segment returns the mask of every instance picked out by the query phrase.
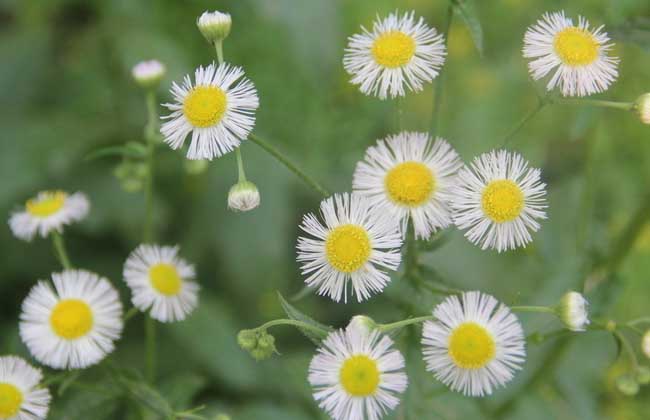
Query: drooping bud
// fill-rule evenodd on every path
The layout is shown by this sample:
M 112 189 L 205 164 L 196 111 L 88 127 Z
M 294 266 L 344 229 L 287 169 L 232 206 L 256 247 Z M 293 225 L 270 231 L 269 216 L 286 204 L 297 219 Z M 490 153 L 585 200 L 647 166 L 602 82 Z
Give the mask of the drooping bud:
M 277 352 L 275 345 L 275 338 L 265 330 L 260 331 L 254 330 L 243 330 L 238 333 L 237 340 L 240 347 L 248 352 L 255 360 L 259 361 L 267 359 Z
M 132 70 L 132 75 L 135 81 L 143 88 L 149 89 L 157 87 L 164 76 L 166 71 L 165 66 L 160 62 L 156 60 L 152 60 L 148 61 L 142 61 L 135 65 Z
M 568 329 L 574 331 L 585 331 L 586 327 L 590 322 L 588 316 L 588 302 L 579 292 L 571 291 L 565 294 L 561 299 L 556 310 L 558 316 Z
M 208 42 L 212 44 L 222 41 L 229 35 L 231 28 L 232 20 L 230 14 L 217 11 L 211 12 L 205 11 L 197 20 L 197 27 Z
M 259 206 L 260 202 L 260 195 L 256 185 L 249 181 L 241 181 L 231 187 L 228 196 L 228 206 L 230 210 L 241 212 L 249 211 Z
M 634 108 L 639 118 L 643 124 L 650 124 L 650 93 L 646 93 L 638 97 L 634 104 Z
M 617 378 L 616 383 L 618 390 L 622 393 L 627 396 L 633 396 L 637 394 L 639 390 L 639 384 L 633 374 L 626 374 Z
M 242 330 L 238 333 L 237 340 L 238 344 L 243 350 L 250 351 L 254 349 L 257 345 L 257 333 L 252 330 Z

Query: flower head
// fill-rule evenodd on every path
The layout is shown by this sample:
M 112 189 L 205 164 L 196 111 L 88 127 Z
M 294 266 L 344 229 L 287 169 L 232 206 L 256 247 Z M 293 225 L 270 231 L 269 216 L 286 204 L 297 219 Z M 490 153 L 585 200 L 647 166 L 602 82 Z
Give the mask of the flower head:
M 605 91 L 618 77 L 617 67 L 619 62 L 618 58 L 608 56 L 612 46 L 608 35 L 603 30 L 602 26 L 591 30 L 589 23 L 582 17 L 578 17 L 578 25 L 574 25 L 573 21 L 565 16 L 564 12 L 544 14 L 542 18 L 527 30 L 524 39 L 523 57 L 534 59 L 528 65 L 532 76 L 536 81 L 554 72 L 547 85 L 547 90 L 551 90 L 558 86 L 563 96 L 584 96 Z
M 79 192 L 72 194 L 57 190 L 39 192 L 37 196 L 27 201 L 23 209 L 12 214 L 9 220 L 10 228 L 16 237 L 23 240 L 29 241 L 37 234 L 44 238 L 52 231 L 62 232 L 64 226 L 84 219 L 88 213 L 90 205 L 88 200 L 84 194 Z
M 21 358 L 14 356 L 2 356 L 0 360 L 0 419 L 23 420 L 44 420 L 47 416 L 51 396 L 48 388 L 42 388 L 39 384 L 43 378 L 42 371 L 31 366 Z
M 232 21 L 230 14 L 217 11 L 211 12 L 205 11 L 197 20 L 197 27 L 208 42 L 212 44 L 216 42 L 223 41 L 230 33 Z
M 319 288 L 318 293 L 328 295 L 337 302 L 344 296 L 346 303 L 348 283 L 351 283 L 353 292 L 359 302 L 369 298 L 371 294 L 381 292 L 390 280 L 389 275 L 381 269 L 396 270 L 401 261 L 400 248 L 402 243 L 397 222 L 389 215 L 372 208 L 370 201 L 363 196 L 345 193 L 331 197 L 321 202 L 320 211 L 324 224 L 312 213 L 306 214 L 300 227 L 309 237 L 299 237 L 297 248 L 303 274 L 308 276 L 305 281 L 307 285 Z
M 52 273 L 54 291 L 46 281 L 40 281 L 32 289 L 22 305 L 22 312 L 20 318 L 20 336 L 32 354 L 39 362 L 56 369 L 72 369 L 83 368 L 96 364 L 114 350 L 114 342 L 120 337 L 123 326 L 122 315 L 122 305 L 117 291 L 108 280 L 86 270 L 67 270 L 60 273 Z
M 191 133 L 191 140 L 187 154 L 188 159 L 206 159 L 211 160 L 233 150 L 240 145 L 241 141 L 247 138 L 255 123 L 255 111 L 259 105 L 257 92 L 252 82 L 245 77 L 242 68 L 224 64 L 217 65 L 213 63 L 205 68 L 201 66 L 196 70 L 194 84 L 187 75 L 181 85 L 173 83 L 171 92 L 176 102 L 163 105 L 171 111 L 170 115 L 162 118 L 168 120 L 162 124 L 161 130 L 166 142 L 173 150 L 182 147 L 187 136 Z
M 492 248 L 501 251 L 523 246 L 532 241 L 530 231 L 536 232 L 540 227 L 538 220 L 546 218 L 545 185 L 540 180 L 540 170 L 529 168 L 527 163 L 519 154 L 501 150 L 484 154 L 474 159 L 473 163 L 458 172 L 457 184 L 453 189 L 451 204 L 454 211 L 453 220 L 460 229 L 467 229 L 465 235 L 469 240 L 485 249 Z
M 493 297 L 479 292 L 465 292 L 460 297 L 450 296 L 433 310 L 433 314 L 436 320 L 425 322 L 423 329 L 423 352 L 428 370 L 433 372 L 435 377 L 453 390 L 471 396 L 482 396 L 491 394 L 494 388 L 504 385 L 512 379 L 515 371 L 520 369 L 526 355 L 524 346 L 525 340 L 523 330 L 516 316 L 505 306 L 501 304 Z
M 561 299 L 557 309 L 558 316 L 568 329 L 574 331 L 585 331 L 587 325 L 590 324 L 588 310 L 588 301 L 579 292 L 569 291 Z
M 260 205 L 260 194 L 255 184 L 249 181 L 240 181 L 231 188 L 228 195 L 228 206 L 230 210 L 242 212 L 253 210 Z
M 385 210 L 400 222 L 401 230 L 404 234 L 410 217 L 413 221 L 416 237 L 426 239 L 438 229 L 446 227 L 452 223 L 451 212 L 448 204 L 450 191 L 455 181 L 456 172 L 462 165 L 457 153 L 444 139 L 437 138 L 434 143 L 426 133 L 404 132 L 379 141 L 367 150 L 364 159 L 357 164 L 353 179 L 353 191 L 368 197 L 372 205 Z
M 444 62 L 446 51 L 443 38 L 435 29 L 428 26 L 422 17 L 416 21 L 413 12 L 399 16 L 396 12 L 383 19 L 379 19 L 373 23 L 373 30 L 369 31 L 362 27 L 362 33 L 351 36 L 343 60 L 345 70 L 352 76 L 351 83 L 360 86 L 360 91 L 367 95 L 375 95 L 382 99 L 405 95 L 405 88 L 416 92 L 423 90 L 423 83 L 431 82 L 438 74 Z
M 650 92 L 642 95 L 635 101 L 634 108 L 636 111 L 639 118 L 643 124 L 650 124 Z
M 195 309 L 198 303 L 198 297 L 199 285 L 193 281 L 195 274 L 194 267 L 178 256 L 178 247 L 163 246 L 142 244 L 135 249 L 126 260 L 123 271 L 124 278 L 132 293 L 132 304 L 142 311 L 150 311 L 150 316 L 158 321 L 165 322 L 179 321 L 185 319 L 187 315 Z
M 156 88 L 164 76 L 166 71 L 165 66 L 157 60 L 141 61 L 135 65 L 132 70 L 132 75 L 135 81 L 143 88 Z
M 405 365 L 403 357 L 399 351 L 392 349 L 393 341 L 387 336 L 380 334 L 378 330 L 370 331 L 351 323 L 345 330 L 335 331 L 329 334 L 310 363 L 308 380 L 314 389 L 314 397 L 322 408 L 335 420 L 348 420 L 379 419 L 386 411 L 394 409 L 399 403 L 398 395 L 404 392 L 409 381 L 403 370 Z

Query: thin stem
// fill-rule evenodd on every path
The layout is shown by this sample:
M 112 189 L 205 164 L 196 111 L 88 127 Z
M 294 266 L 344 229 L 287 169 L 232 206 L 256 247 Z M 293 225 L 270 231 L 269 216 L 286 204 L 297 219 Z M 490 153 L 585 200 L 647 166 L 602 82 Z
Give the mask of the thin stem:
M 272 145 L 255 134 L 251 133 L 248 138 L 255 143 L 287 167 L 292 172 L 304 181 L 308 185 L 317 192 L 325 197 L 329 197 L 330 193 L 316 181 L 299 168 Z
M 529 312 L 546 313 L 550 313 L 554 314 L 556 313 L 554 309 L 550 307 L 542 306 L 511 306 L 510 309 L 515 312 Z
M 215 47 L 216 52 L 219 65 L 220 63 L 221 65 L 224 61 L 223 47 L 223 43 L 220 39 L 220 41 L 216 41 L 214 45 Z
M 417 277 L 418 273 L 418 253 L 417 240 L 416 240 L 414 224 L 412 219 L 409 219 L 407 230 L 405 248 L 405 276 L 410 277 Z
M 547 96 L 538 98 L 537 106 L 533 109 L 521 119 L 517 125 L 510 130 L 503 140 L 503 147 L 506 147 L 514 136 L 531 120 L 548 104 L 548 94 Z
M 431 315 L 427 315 L 429 316 L 424 316 L 413 318 L 408 319 L 392 323 L 386 324 L 379 324 L 377 327 L 378 330 L 384 333 L 410 325 L 420 323 L 428 320 L 432 320 L 435 318 Z
M 624 349 L 627 353 L 629 357 L 635 371 L 639 365 L 634 349 L 630 343 L 627 339 L 624 334 L 617 330 L 612 331 L 612 333 L 621 343 Z
M 154 383 L 155 379 L 156 353 L 156 327 L 155 320 L 149 315 L 145 317 L 145 334 L 146 368 L 146 378 L 150 383 Z
M 404 101 L 404 97 L 400 96 L 397 96 L 395 101 L 396 105 L 397 126 L 398 132 L 402 132 L 404 124 L 403 123 L 403 113 Z
M 55 230 L 51 234 L 54 248 L 56 256 L 63 268 L 67 270 L 73 268 L 67 253 L 64 241 L 63 235 L 59 232 Z
M 605 107 L 619 109 L 629 111 L 634 108 L 634 103 L 626 102 L 619 102 L 613 101 L 592 99 L 570 98 L 559 98 L 552 101 L 552 103 L 562 104 L 567 105 L 581 105 L 601 107 Z
M 650 324 L 650 317 L 643 317 L 635 319 L 634 319 L 627 322 L 626 324 L 630 326 L 635 326 L 641 324 L 647 323 Z
M 146 167 L 147 165 L 147 174 L 144 191 L 145 197 L 145 209 L 144 232 L 143 231 L 144 242 L 151 242 L 153 234 L 153 190 L 154 168 L 155 134 L 158 121 L 156 109 L 156 100 L 155 91 L 151 90 L 147 92 L 146 100 L 148 115 L 148 121 L 145 130 L 145 137 L 147 148 Z
M 246 181 L 246 177 L 244 168 L 243 161 L 240 148 L 236 148 L 236 154 L 238 170 L 238 182 L 242 182 Z
M 437 136 L 439 127 L 440 109 L 442 101 L 443 85 L 443 67 L 440 71 L 437 77 L 434 88 L 434 97 L 432 113 L 431 131 L 433 136 Z M 450 2 L 447 12 L 447 16 L 443 33 L 445 49 L 447 49 L 451 24 L 453 18 L 454 6 L 452 2 Z
M 322 335 L 326 335 L 330 332 L 326 330 L 311 324 L 306 323 L 301 321 L 289 319 L 278 319 L 267 322 L 251 331 L 265 330 L 271 327 L 281 325 L 289 325 L 310 330 L 318 333 Z

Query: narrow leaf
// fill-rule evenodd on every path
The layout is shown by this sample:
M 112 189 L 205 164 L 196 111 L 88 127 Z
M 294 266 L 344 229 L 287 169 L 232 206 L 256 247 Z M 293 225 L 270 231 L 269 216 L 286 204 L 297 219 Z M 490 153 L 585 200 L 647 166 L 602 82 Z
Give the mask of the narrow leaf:
M 455 9 L 461 17 L 470 32 L 473 41 L 480 56 L 483 56 L 484 46 L 483 44 L 484 40 L 482 26 L 479 19 L 474 0 L 452 0 Z
M 278 297 L 282 307 L 288 317 L 291 319 L 303 322 L 325 330 L 329 332 L 333 330 L 332 328 L 316 321 L 300 311 L 287 302 L 285 298 L 278 292 Z M 309 339 L 317 345 L 320 345 L 321 342 L 326 336 L 311 330 L 300 328 L 300 331 Z
M 130 379 L 120 375 L 117 379 L 127 392 L 130 397 L 136 402 L 152 411 L 165 419 L 170 419 L 174 417 L 174 412 L 169 404 L 159 392 L 144 382 Z

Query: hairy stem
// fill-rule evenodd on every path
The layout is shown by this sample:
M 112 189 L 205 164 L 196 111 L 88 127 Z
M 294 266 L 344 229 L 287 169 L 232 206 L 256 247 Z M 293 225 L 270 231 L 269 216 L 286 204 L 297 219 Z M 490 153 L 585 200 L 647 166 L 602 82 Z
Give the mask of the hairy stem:
M 326 330 L 311 324 L 306 323 L 301 321 L 289 319 L 278 319 L 276 320 L 269 321 L 264 324 L 258 327 L 253 329 L 252 331 L 256 331 L 265 330 L 271 327 L 281 325 L 289 325 L 310 330 L 318 333 L 325 336 L 330 332 Z
M 612 108 L 624 110 L 628 111 L 634 109 L 634 103 L 626 102 L 619 102 L 613 101 L 592 99 L 582 98 L 557 98 L 551 102 L 555 104 L 572 105 L 581 105 Z

